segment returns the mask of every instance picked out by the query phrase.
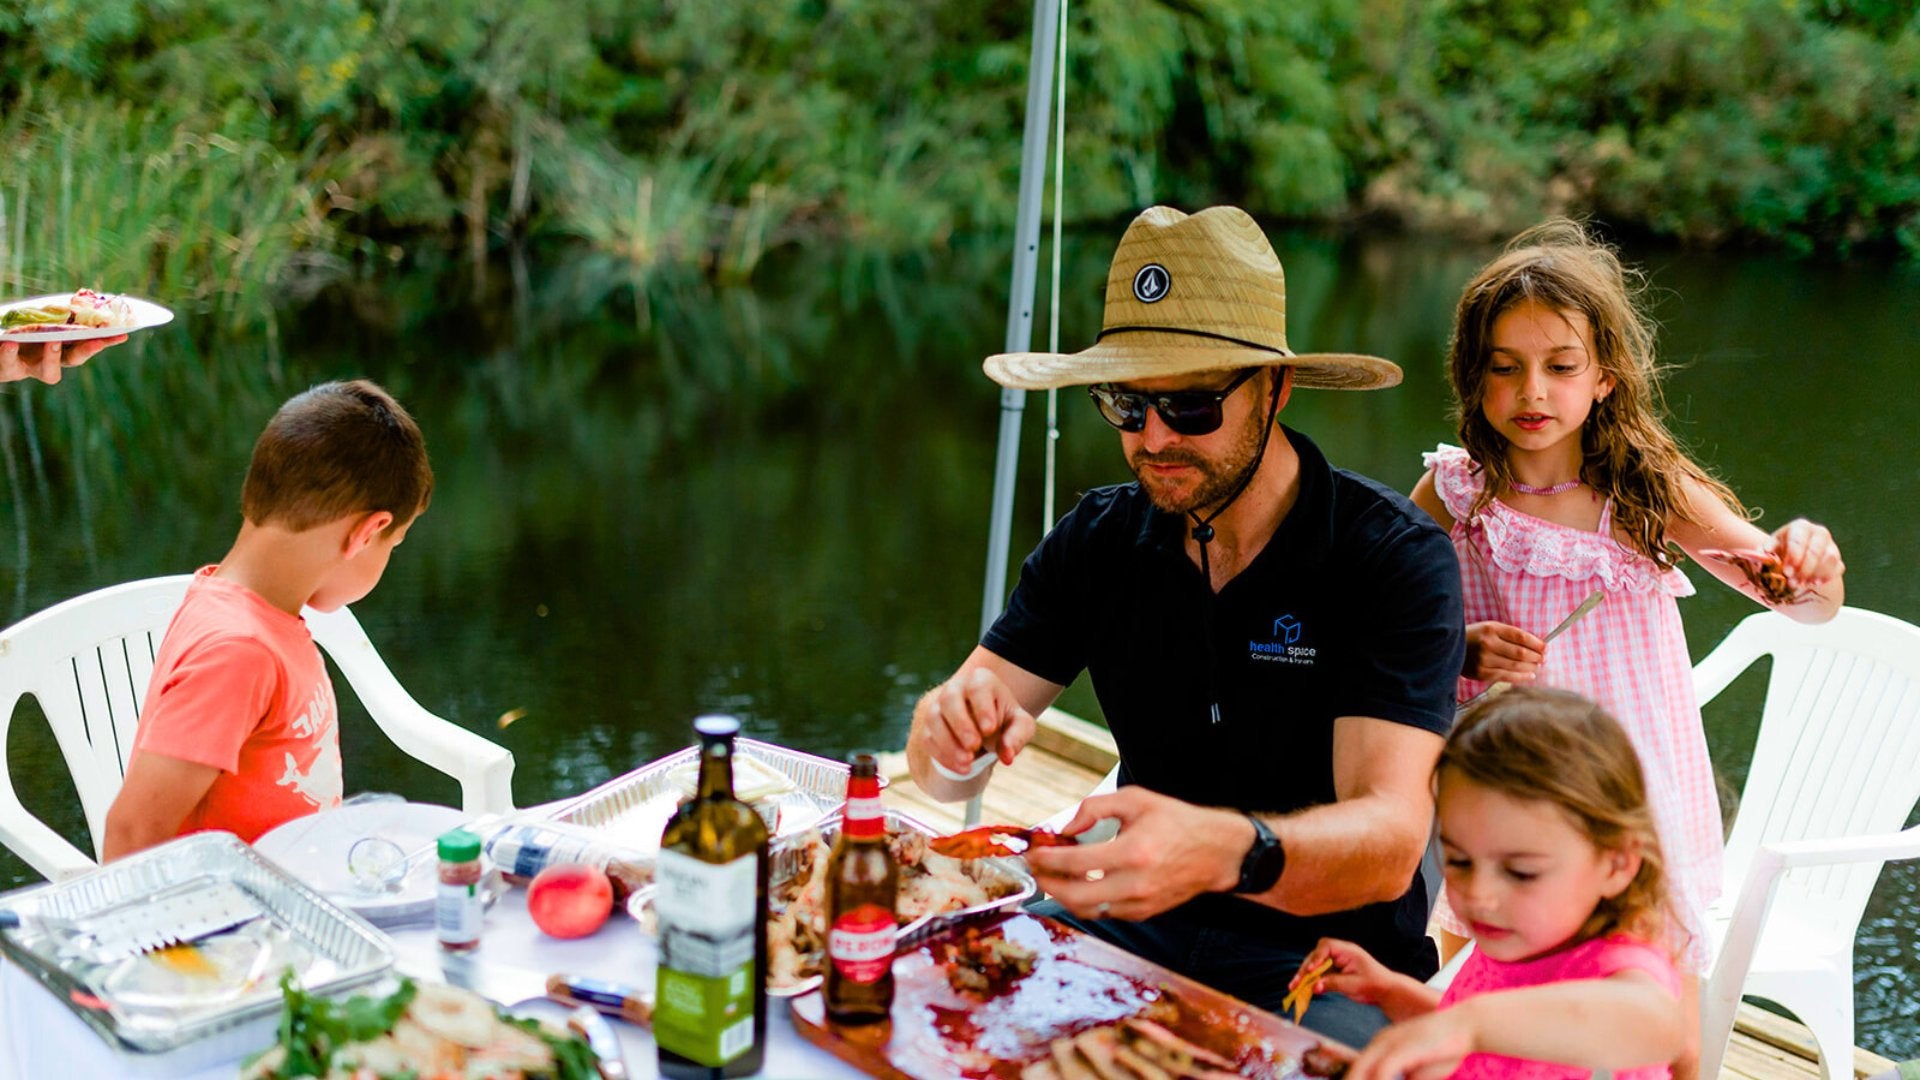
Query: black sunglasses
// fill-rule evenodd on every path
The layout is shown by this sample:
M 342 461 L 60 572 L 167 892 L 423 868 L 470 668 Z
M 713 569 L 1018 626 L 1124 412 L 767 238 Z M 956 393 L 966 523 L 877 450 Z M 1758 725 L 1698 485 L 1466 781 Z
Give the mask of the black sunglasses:
M 1090 386 L 1088 392 L 1104 420 L 1122 432 L 1136 433 L 1144 430 L 1148 407 L 1155 409 L 1170 430 L 1184 436 L 1202 436 L 1216 431 L 1223 423 L 1223 402 L 1239 387 L 1254 375 L 1260 368 L 1247 368 L 1222 389 L 1173 391 L 1158 394 L 1123 391 L 1107 386 Z

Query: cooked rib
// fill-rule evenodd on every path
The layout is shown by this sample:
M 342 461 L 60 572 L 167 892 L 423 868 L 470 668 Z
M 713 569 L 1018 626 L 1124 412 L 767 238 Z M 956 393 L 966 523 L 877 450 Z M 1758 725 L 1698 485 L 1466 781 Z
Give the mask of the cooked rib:
M 1105 1080 L 1095 1070 L 1088 1065 L 1076 1051 L 1073 1037 L 1063 1037 L 1053 1040 L 1048 1046 L 1056 1070 L 1062 1080 Z
M 1133 1075 L 1115 1063 L 1115 1052 L 1121 1044 L 1116 1027 L 1105 1026 L 1084 1031 L 1073 1039 L 1076 1051 L 1103 1080 L 1134 1080 Z
M 1021 1080 L 1062 1080 L 1051 1059 L 1043 1058 L 1027 1065 L 1022 1069 L 1020 1074 Z
M 1133 1073 L 1142 1080 L 1176 1080 L 1173 1074 L 1129 1047 L 1123 1044 L 1115 1046 L 1114 1061 Z
M 1238 1071 L 1235 1063 L 1215 1053 L 1182 1038 L 1158 1023 L 1136 1017 L 1122 1021 L 1125 1031 L 1137 1037 L 1128 1041 L 1144 1040 L 1168 1053 L 1159 1056 L 1164 1060 L 1168 1058 L 1178 1071 L 1185 1072 L 1193 1065 L 1211 1066 L 1229 1071 Z

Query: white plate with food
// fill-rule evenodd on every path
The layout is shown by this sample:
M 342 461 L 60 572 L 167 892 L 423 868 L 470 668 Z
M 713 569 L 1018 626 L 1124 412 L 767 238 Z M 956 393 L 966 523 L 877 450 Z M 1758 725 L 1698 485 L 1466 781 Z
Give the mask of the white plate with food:
M 72 293 L 53 294 L 29 298 L 0 305 L 0 340 L 25 343 L 79 341 L 109 337 L 166 324 L 173 319 L 173 312 L 159 304 L 130 296 L 106 294 L 83 288 Z

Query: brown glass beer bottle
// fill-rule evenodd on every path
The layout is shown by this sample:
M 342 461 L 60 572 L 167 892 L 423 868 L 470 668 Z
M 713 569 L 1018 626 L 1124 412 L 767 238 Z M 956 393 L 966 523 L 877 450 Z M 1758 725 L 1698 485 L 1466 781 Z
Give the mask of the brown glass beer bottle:
M 869 1024 L 889 1019 L 894 990 L 892 963 L 896 933 L 895 916 L 899 874 L 886 834 L 875 758 L 868 753 L 854 756 L 843 822 L 828 862 L 827 890 L 829 935 L 824 995 L 828 1019 L 843 1026 Z

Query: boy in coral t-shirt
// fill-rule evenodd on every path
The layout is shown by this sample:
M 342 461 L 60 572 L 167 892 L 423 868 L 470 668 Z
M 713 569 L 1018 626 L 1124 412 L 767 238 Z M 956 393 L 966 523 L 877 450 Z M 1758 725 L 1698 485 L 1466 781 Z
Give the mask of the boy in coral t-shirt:
M 432 475 L 421 434 L 407 411 L 371 381 L 325 383 L 293 398 L 277 412 L 255 445 L 242 496 L 243 525 L 227 557 L 197 573 L 159 648 L 123 785 L 107 815 L 103 858 L 114 859 L 189 832 L 220 828 L 250 841 L 284 821 L 340 804 L 342 780 L 335 697 L 323 660 L 300 614 L 303 605 L 327 612 L 362 599 L 378 583 L 391 555 L 431 497 Z

